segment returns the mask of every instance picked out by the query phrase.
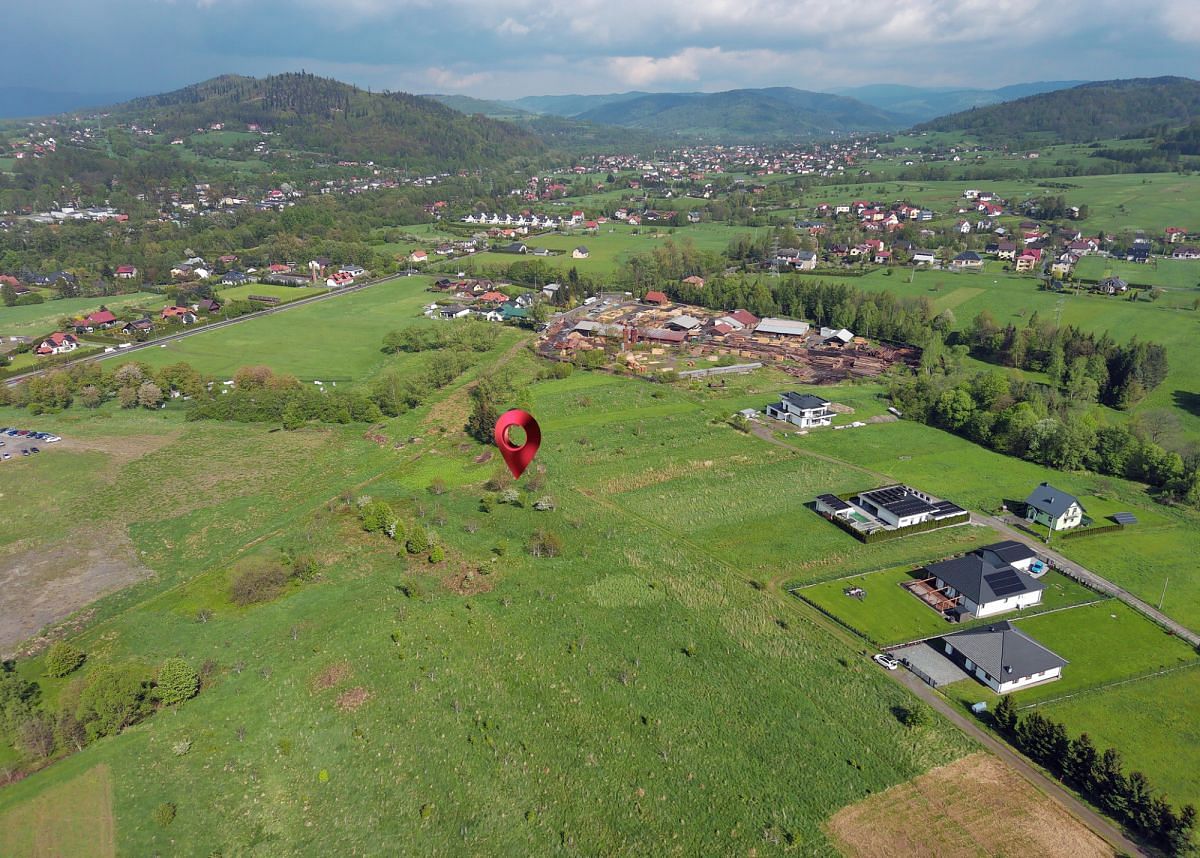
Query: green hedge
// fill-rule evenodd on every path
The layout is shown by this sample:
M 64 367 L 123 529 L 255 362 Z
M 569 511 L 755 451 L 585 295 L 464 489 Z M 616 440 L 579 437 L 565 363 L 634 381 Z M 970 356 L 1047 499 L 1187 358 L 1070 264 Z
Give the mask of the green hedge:
M 860 531 L 847 522 L 840 518 L 822 513 L 818 513 L 824 518 L 833 523 L 862 542 L 868 544 L 899 538 L 913 534 L 966 523 L 970 521 L 970 514 L 966 512 L 944 519 L 927 521 L 894 530 L 882 529 L 868 534 Z

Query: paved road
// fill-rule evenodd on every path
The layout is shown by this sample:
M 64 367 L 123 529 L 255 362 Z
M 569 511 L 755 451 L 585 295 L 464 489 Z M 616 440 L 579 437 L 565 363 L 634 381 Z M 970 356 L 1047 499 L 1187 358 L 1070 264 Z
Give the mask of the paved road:
M 1071 560 L 1044 544 L 1040 543 L 1035 547 L 1039 553 L 1049 558 L 1055 566 L 1065 571 L 1071 576 L 1083 581 L 1090 587 L 1113 596 L 1195 647 L 1200 645 L 1200 634 L 1165 615 L 1160 611 L 1124 589 Z M 1029 534 L 1017 529 L 999 517 L 973 513 L 971 521 L 991 527 L 1013 539 L 1023 542 L 1031 540 Z
M 129 347 L 99 354 L 17 375 L 4 380 L 4 384 L 11 387 L 47 371 L 77 364 L 124 357 L 141 350 L 158 347 L 166 343 L 201 334 L 293 309 L 320 301 L 332 299 L 405 277 L 407 275 L 394 275 L 389 277 L 367 281 L 283 304 L 234 318 L 195 327 L 149 341 L 133 344 Z

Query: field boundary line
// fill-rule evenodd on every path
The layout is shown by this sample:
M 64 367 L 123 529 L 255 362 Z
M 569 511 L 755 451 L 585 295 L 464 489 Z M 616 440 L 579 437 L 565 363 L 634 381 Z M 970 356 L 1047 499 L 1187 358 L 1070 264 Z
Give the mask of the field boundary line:
M 1017 707 L 1021 711 L 1054 704 L 1118 687 L 1143 681 L 1154 678 L 1200 667 L 1200 657 L 1185 664 L 1165 669 L 1139 675 L 1108 683 L 1087 687 L 1071 694 L 1036 702 L 1030 703 Z

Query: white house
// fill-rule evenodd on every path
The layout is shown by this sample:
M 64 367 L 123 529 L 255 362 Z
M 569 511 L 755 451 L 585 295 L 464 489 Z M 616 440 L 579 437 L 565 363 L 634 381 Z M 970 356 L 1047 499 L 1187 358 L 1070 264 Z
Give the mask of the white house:
M 586 246 L 578 246 L 572 252 L 572 258 L 577 259 L 586 259 L 589 257 L 590 253 Z
M 959 600 L 955 609 L 959 615 L 969 613 L 977 619 L 1041 604 L 1044 586 L 1041 582 L 1006 562 L 1001 555 L 1010 554 L 1019 556 L 1022 562 L 1032 563 L 1035 558 L 1032 551 L 1026 550 L 1027 556 L 1022 556 L 1020 543 L 990 545 L 962 556 L 928 565 L 925 570 L 929 577 L 935 578 L 935 587 L 948 598 Z
M 906 485 L 893 485 L 860 493 L 855 499 L 858 506 L 891 528 L 902 528 L 928 521 L 951 517 L 962 513 L 963 509 L 948 501 L 940 501 L 921 491 Z
M 967 630 L 942 638 L 944 653 L 967 672 L 996 692 L 1002 694 L 1033 685 L 1054 681 L 1060 678 L 1067 661 L 1006 621 L 1002 621 L 993 625 Z
M 1075 497 L 1050 485 L 1046 482 L 1041 482 L 1026 500 L 1026 520 L 1043 524 L 1053 531 L 1067 530 L 1081 525 L 1084 521 L 1086 511 Z
M 767 405 L 765 410 L 768 416 L 806 429 L 832 425 L 834 413 L 828 409 L 829 401 L 811 394 L 801 394 L 794 392 L 788 392 L 783 394 L 779 403 Z

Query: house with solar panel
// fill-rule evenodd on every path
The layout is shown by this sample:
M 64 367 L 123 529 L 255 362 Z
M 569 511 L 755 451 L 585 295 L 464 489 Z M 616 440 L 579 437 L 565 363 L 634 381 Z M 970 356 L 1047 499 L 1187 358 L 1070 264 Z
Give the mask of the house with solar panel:
M 945 636 L 942 640 L 942 650 L 948 658 L 995 692 L 1003 694 L 1030 686 L 1058 680 L 1067 661 L 1005 620 L 995 624 L 971 629 Z
M 922 530 L 967 523 L 970 514 L 951 501 L 940 499 L 907 485 L 893 485 L 861 492 L 845 499 L 828 493 L 816 496 L 813 507 L 817 512 L 856 535 L 867 536 L 881 530 L 902 531 L 911 528 Z
M 965 555 L 930 564 L 924 568 L 925 580 L 916 582 L 910 589 L 934 608 L 943 610 L 951 619 L 982 618 L 1033 606 L 1041 603 L 1045 585 L 1030 574 L 1029 570 L 1038 562 L 1035 552 L 1024 544 L 1010 540 L 981 547 Z
M 1056 488 L 1045 481 L 1038 485 L 1027 499 L 1025 517 L 1027 521 L 1040 523 L 1055 531 L 1071 529 L 1085 523 L 1086 511 L 1077 499 L 1072 495 Z

